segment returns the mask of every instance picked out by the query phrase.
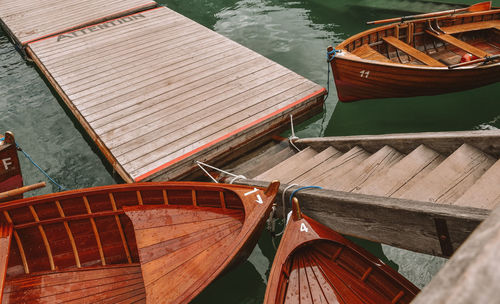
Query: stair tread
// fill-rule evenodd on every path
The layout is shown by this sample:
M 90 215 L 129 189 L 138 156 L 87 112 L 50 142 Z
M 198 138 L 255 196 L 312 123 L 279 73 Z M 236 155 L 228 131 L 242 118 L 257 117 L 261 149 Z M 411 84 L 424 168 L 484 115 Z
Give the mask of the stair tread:
M 326 161 L 332 161 L 341 156 L 343 154 L 336 149 L 332 147 L 328 147 L 313 157 L 299 165 L 293 170 L 289 170 L 280 180 L 284 183 L 295 183 L 295 180 L 316 167 L 322 165 Z
M 357 166 L 343 175 L 341 177 L 337 182 L 331 185 L 332 189 L 340 191 L 350 192 L 359 187 L 371 177 L 376 175 L 381 172 L 386 170 L 401 159 L 404 155 L 391 147 L 386 145 L 380 149 L 380 150 L 373 154 Z
M 422 173 L 428 173 L 438 165 L 444 158 L 437 152 L 428 148 L 424 145 L 421 145 L 414 150 L 399 161 L 386 171 L 367 182 L 358 189 L 352 191 L 359 193 L 382 196 L 391 196 L 410 182 L 415 181 L 420 177 L 422 177 Z
M 294 168 L 298 166 L 307 160 L 315 156 L 318 153 L 313 149 L 307 146 L 307 148 L 297 153 L 283 161 L 261 174 L 255 177 L 256 180 L 260 180 L 267 181 L 278 179 L 279 180 L 290 170 L 294 170 Z
M 497 160 L 494 165 L 489 168 L 477 181 L 477 182 L 468 189 L 458 200 L 453 203 L 456 205 L 467 206 L 488 209 L 493 209 L 500 201 L 500 160 Z
M 330 189 L 332 184 L 338 181 L 337 178 L 341 176 L 354 168 L 371 155 L 359 146 L 356 146 L 329 164 L 325 164 L 324 168 L 323 173 L 315 177 L 312 177 L 308 184 L 320 186 Z
M 288 147 L 276 153 L 265 153 L 261 156 L 251 161 L 251 165 L 252 163 L 251 169 L 246 172 L 241 174 L 251 178 L 252 177 L 259 174 L 265 170 L 278 164 L 290 157 L 296 154 L 292 148 Z M 239 172 L 238 170 L 233 172 Z
M 240 174 L 250 178 L 251 177 L 265 170 L 265 166 L 273 166 L 294 153 L 287 142 L 272 140 L 262 145 L 240 157 L 226 164 L 222 169 L 236 174 Z M 270 154 L 274 157 L 269 157 Z M 255 165 L 257 162 L 258 166 Z
M 464 194 L 467 189 L 472 186 L 479 177 L 483 175 L 486 170 L 492 166 L 495 160 L 494 158 L 465 143 L 426 176 L 406 191 L 397 196 L 401 198 L 451 204 Z

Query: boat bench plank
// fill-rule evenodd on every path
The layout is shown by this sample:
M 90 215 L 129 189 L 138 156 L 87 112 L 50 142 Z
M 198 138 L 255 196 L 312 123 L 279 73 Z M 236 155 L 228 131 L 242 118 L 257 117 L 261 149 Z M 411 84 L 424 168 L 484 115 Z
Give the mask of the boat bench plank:
M 74 270 L 61 271 L 31 276 L 33 277 L 22 277 L 9 281 L 5 287 L 5 292 L 2 299 L 2 303 L 33 303 L 39 301 L 42 303 L 57 303 L 73 301 L 78 302 L 84 299 L 90 303 L 135 303 L 133 301 L 144 300 L 146 296 L 141 272 L 138 264 L 131 265 L 109 266 L 83 270 L 78 269 Z M 43 291 L 43 295 L 39 294 Z
M 429 66 L 438 67 L 445 67 L 445 65 L 433 58 L 398 39 L 395 37 L 389 36 L 382 38 L 385 42 L 397 48 L 425 64 Z
M 427 30 L 426 32 L 434 37 L 435 37 L 441 40 L 461 49 L 473 55 L 481 58 L 484 57 L 492 55 L 476 47 L 456 38 L 455 37 L 448 34 L 442 34 L 438 35 L 432 32 Z
M 362 46 L 357 48 L 353 51 L 351 53 L 361 58 L 366 59 L 379 61 L 388 62 L 392 62 L 392 61 L 380 53 L 375 50 L 371 47 L 366 44 Z
M 447 34 L 452 34 L 470 31 L 487 29 L 494 28 L 498 29 L 500 26 L 500 20 L 489 20 L 491 21 L 486 21 L 469 23 L 461 24 L 445 27 L 441 27 L 441 31 L 442 30 Z
M 6 224 L 4 223 L 0 225 L 0 289 L 0 297 L 3 293 L 5 284 L 5 280 L 9 255 L 10 245 L 12 236 L 13 226 L 10 224 Z

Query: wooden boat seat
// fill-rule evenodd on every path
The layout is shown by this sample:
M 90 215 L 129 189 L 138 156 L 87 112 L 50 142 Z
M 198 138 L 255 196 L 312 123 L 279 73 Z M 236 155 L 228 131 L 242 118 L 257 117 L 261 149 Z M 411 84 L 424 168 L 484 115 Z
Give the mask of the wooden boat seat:
M 5 280 L 7 268 L 9 253 L 10 244 L 12 236 L 13 228 L 12 224 L 1 223 L 0 226 L 0 289 L 0 295 L 3 292 L 5 284 Z
M 437 60 L 418 50 L 407 44 L 395 37 L 389 36 L 382 38 L 385 42 L 393 46 L 411 56 L 425 64 L 429 66 L 436 67 L 444 67 L 447 66 Z
M 369 46 L 369 45 L 366 44 L 362 46 L 357 48 L 353 51 L 351 53 L 361 58 L 366 59 L 379 61 L 386 62 L 392 62 L 392 61 Z
M 500 25 L 500 20 L 491 20 L 487 21 L 476 22 L 461 24 L 445 27 L 441 27 L 441 31 L 442 30 L 447 34 L 452 34 L 470 31 L 481 30 L 493 28 L 499 29 Z
M 32 276 L 16 278 L 7 282 L 5 288 L 1 303 L 66 303 L 70 302 L 75 303 L 145 303 L 145 290 L 140 265 L 135 264 L 98 267 L 87 269 L 76 269 L 36 274 Z
M 448 34 L 442 34 L 438 35 L 432 32 L 433 31 L 426 30 L 426 32 L 430 35 L 459 48 L 475 56 L 482 58 L 488 56 L 492 55 L 476 47 L 456 38 L 455 37 Z

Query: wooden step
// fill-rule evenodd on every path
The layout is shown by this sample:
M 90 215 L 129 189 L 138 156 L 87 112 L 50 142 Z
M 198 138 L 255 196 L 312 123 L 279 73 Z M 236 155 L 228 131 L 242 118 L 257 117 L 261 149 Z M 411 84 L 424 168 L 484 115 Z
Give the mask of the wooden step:
M 487 209 L 494 209 L 500 202 L 500 160 L 497 160 L 494 165 L 489 168 L 479 179 L 476 183 L 465 192 L 454 204 L 464 206 L 468 206 Z
M 367 182 L 358 189 L 352 191 L 359 193 L 382 196 L 391 196 L 410 182 L 415 181 L 424 176 L 436 167 L 440 163 L 444 160 L 443 156 L 433 150 L 428 148 L 424 145 L 419 146 L 387 171 L 377 177 L 379 178 Z
M 361 186 L 364 183 L 370 178 L 386 170 L 403 158 L 403 154 L 399 152 L 391 147 L 386 145 L 377 152 L 373 154 L 352 170 L 341 176 L 341 177 L 338 181 L 331 185 L 331 189 L 346 192 L 350 192 Z
M 331 157 L 326 159 L 321 163 L 314 167 L 310 168 L 300 176 L 294 179 L 293 183 L 300 185 L 310 185 L 313 180 L 327 171 L 335 160 L 343 155 L 343 152 L 338 152 L 341 154 L 335 154 Z M 320 154 L 327 150 L 332 149 L 337 150 L 333 147 L 329 147 L 322 152 Z
M 452 154 L 424 178 L 397 197 L 408 199 L 444 203 L 450 204 L 454 202 L 468 190 L 475 182 L 480 177 L 496 162 L 494 158 L 467 144 L 464 144 Z
M 324 187 L 331 190 L 332 185 L 338 182 L 338 178 L 353 169 L 370 156 L 368 152 L 358 146 L 356 146 L 329 164 L 325 164 L 323 173 L 320 175 L 311 179 L 310 184 Z
M 243 175 L 250 178 L 263 172 L 288 158 L 289 157 L 295 154 L 295 150 L 290 147 L 287 141 L 280 141 L 272 140 L 247 153 L 243 156 L 238 158 L 237 159 L 226 164 L 222 169 L 238 175 Z
M 381 38 L 387 43 L 411 56 L 425 64 L 429 66 L 438 67 L 445 67 L 445 65 L 435 59 L 405 43 L 397 38 L 395 37 L 389 36 Z
M 305 174 L 318 166 L 322 166 L 325 161 L 332 161 L 341 156 L 343 154 L 336 149 L 332 147 L 328 147 L 328 148 L 322 151 L 310 159 L 304 162 L 298 166 L 293 170 L 291 170 L 284 175 L 280 180 L 283 183 L 289 184 L 293 183 L 297 183 L 296 180 Z
M 313 149 L 307 146 L 307 148 L 292 156 L 281 162 L 280 163 L 255 177 L 256 180 L 269 181 L 277 179 L 281 181 L 282 177 L 286 176 L 287 172 L 293 171 L 297 167 L 308 160 L 315 156 L 318 153 Z

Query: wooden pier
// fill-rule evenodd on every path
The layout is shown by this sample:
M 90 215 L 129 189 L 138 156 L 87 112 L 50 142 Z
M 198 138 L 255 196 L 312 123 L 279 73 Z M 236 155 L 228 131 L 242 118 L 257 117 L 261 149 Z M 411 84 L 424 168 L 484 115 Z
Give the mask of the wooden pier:
M 32 1 L 26 0 L 22 1 L 16 0 L 2 0 L 0 6 L 0 22 L 2 26 L 16 43 L 20 47 L 24 46 L 31 42 L 38 40 L 42 38 L 54 35 L 108 20 L 120 17 L 157 6 L 156 2 L 149 0 L 124 0 L 120 1 L 98 0 L 87 1 L 73 0 L 58 1 L 54 0 Z
M 196 168 L 195 161 L 210 161 L 242 147 L 288 123 L 290 114 L 303 119 L 322 109 L 325 89 L 293 72 L 165 7 L 157 7 L 26 43 L 26 52 L 34 61 L 115 169 L 126 182 L 177 179 Z M 17 24 L 11 17 L 4 25 Z M 33 38 L 20 36 L 22 41 Z M 98 6 L 99 1 L 88 1 Z M 29 13 L 36 14 L 38 8 Z

